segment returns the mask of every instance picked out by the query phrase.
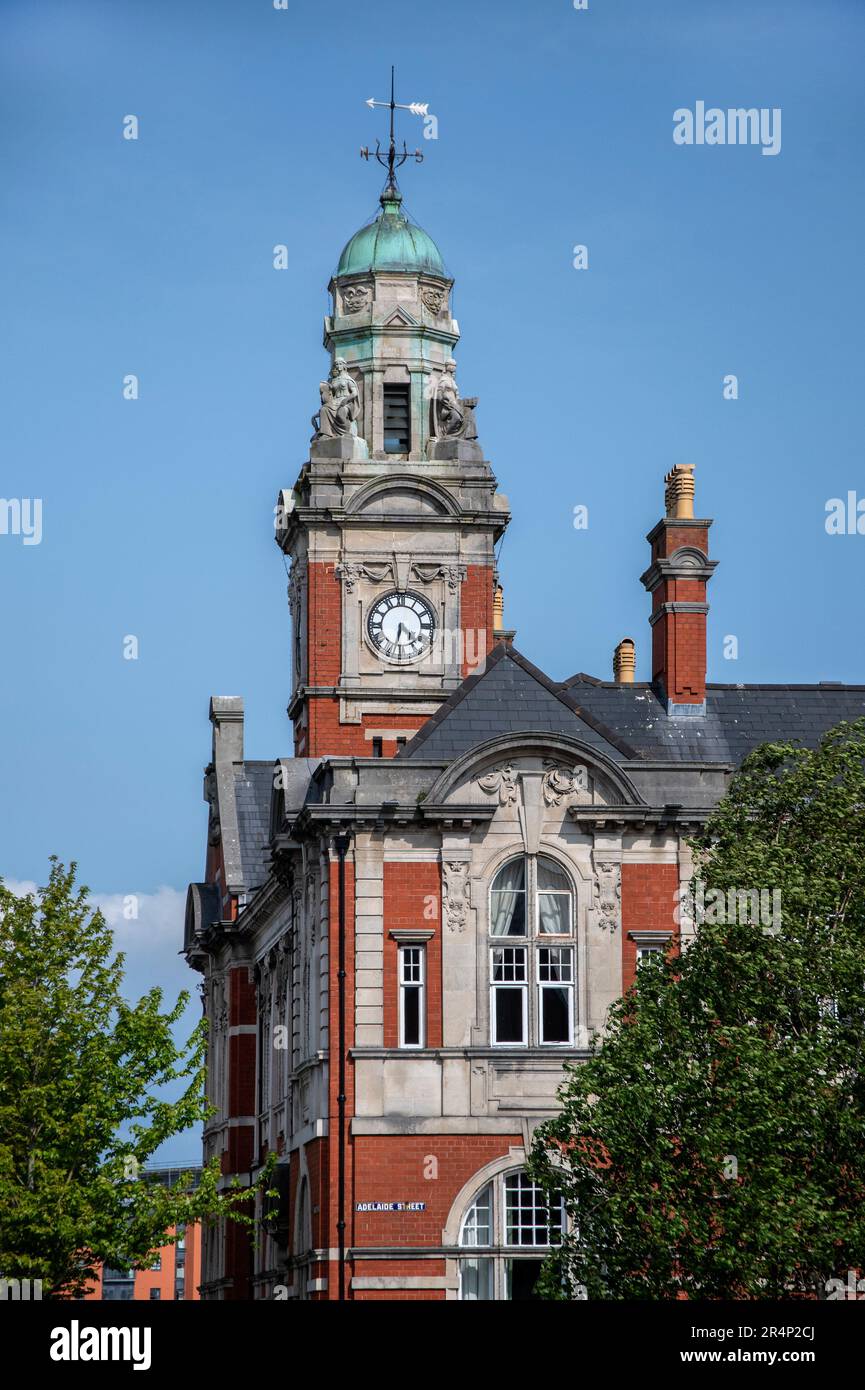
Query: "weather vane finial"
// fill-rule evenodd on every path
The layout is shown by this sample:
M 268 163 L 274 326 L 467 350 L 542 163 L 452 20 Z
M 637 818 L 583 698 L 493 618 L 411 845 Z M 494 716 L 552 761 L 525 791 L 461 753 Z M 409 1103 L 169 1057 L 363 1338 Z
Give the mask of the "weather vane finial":
M 392 65 L 391 72 L 391 96 L 389 102 L 381 102 L 371 98 L 365 102 L 370 108 L 381 107 L 390 108 L 389 148 L 386 156 L 382 153 L 380 143 L 377 139 L 374 155 L 378 162 L 388 169 L 388 181 L 386 193 L 391 189 L 396 190 L 395 169 L 401 166 L 408 159 L 412 158 L 418 163 L 422 162 L 424 157 L 420 149 L 409 152 L 404 141 L 402 151 L 398 151 L 395 143 L 394 124 L 394 114 L 396 109 L 406 110 L 415 115 L 426 117 L 428 113 L 428 103 L 412 103 L 408 104 L 396 103 L 394 99 L 394 69 Z M 361 157 L 368 160 L 371 153 L 367 146 L 360 150 Z

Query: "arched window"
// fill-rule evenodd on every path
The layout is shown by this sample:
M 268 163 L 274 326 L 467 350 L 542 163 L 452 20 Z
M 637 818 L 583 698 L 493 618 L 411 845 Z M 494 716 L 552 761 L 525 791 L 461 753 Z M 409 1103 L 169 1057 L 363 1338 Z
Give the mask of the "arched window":
M 556 935 L 563 936 L 571 935 L 574 921 L 572 884 L 565 870 L 550 857 L 529 855 L 510 860 L 499 869 L 492 882 L 490 894 L 490 933 L 494 936 Z M 531 934 L 526 930 L 531 923 Z
M 495 1046 L 568 1046 L 573 1044 L 575 1021 L 575 946 L 573 941 L 576 917 L 574 889 L 569 875 L 554 859 L 543 855 L 527 855 L 507 861 L 497 872 L 490 886 L 489 930 L 490 934 L 490 1041 Z M 507 938 L 509 945 L 498 944 Z
M 534 1184 L 523 1170 L 513 1170 L 493 1178 L 476 1197 L 463 1219 L 460 1236 L 459 1298 L 470 1301 L 513 1300 L 531 1300 L 544 1259 L 550 1249 L 561 1242 L 566 1220 L 561 1198 L 550 1202 L 544 1190 Z

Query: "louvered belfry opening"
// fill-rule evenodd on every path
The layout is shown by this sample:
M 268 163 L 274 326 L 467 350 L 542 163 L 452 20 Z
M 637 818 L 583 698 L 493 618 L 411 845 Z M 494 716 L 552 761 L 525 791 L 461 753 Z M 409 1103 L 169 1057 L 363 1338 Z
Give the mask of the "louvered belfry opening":
M 385 385 L 383 389 L 384 397 L 384 449 L 386 453 L 409 453 L 411 448 L 410 431 L 410 402 L 409 387 L 405 385 Z

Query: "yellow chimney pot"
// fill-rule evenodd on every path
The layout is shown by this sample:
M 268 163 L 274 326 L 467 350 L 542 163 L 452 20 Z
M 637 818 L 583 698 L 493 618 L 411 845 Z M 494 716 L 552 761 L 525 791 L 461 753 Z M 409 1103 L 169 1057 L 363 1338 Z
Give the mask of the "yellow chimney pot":
M 623 638 L 615 649 L 613 659 L 613 670 L 614 678 L 617 684 L 634 684 L 636 663 L 635 646 L 634 641 L 630 638 Z
M 695 492 L 694 465 L 679 464 L 675 466 L 665 477 L 666 488 L 665 497 L 666 514 L 668 518 L 693 519 Z
M 504 615 L 503 608 L 504 602 L 503 593 L 503 589 L 501 585 L 497 585 L 494 592 L 493 609 L 493 624 L 495 632 L 504 630 Z

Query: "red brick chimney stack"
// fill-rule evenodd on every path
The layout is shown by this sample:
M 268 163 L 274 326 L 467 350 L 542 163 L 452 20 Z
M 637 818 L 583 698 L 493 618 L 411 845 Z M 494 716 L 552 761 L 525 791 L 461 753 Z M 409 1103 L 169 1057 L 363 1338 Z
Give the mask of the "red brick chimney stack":
M 666 515 L 647 536 L 651 549 L 651 565 L 640 579 L 652 596 L 652 682 L 671 715 L 700 716 L 705 712 L 706 684 L 706 617 L 708 610 L 705 587 L 718 562 L 708 560 L 708 535 L 711 519 L 694 519 L 694 465 L 677 465 L 666 477 Z

